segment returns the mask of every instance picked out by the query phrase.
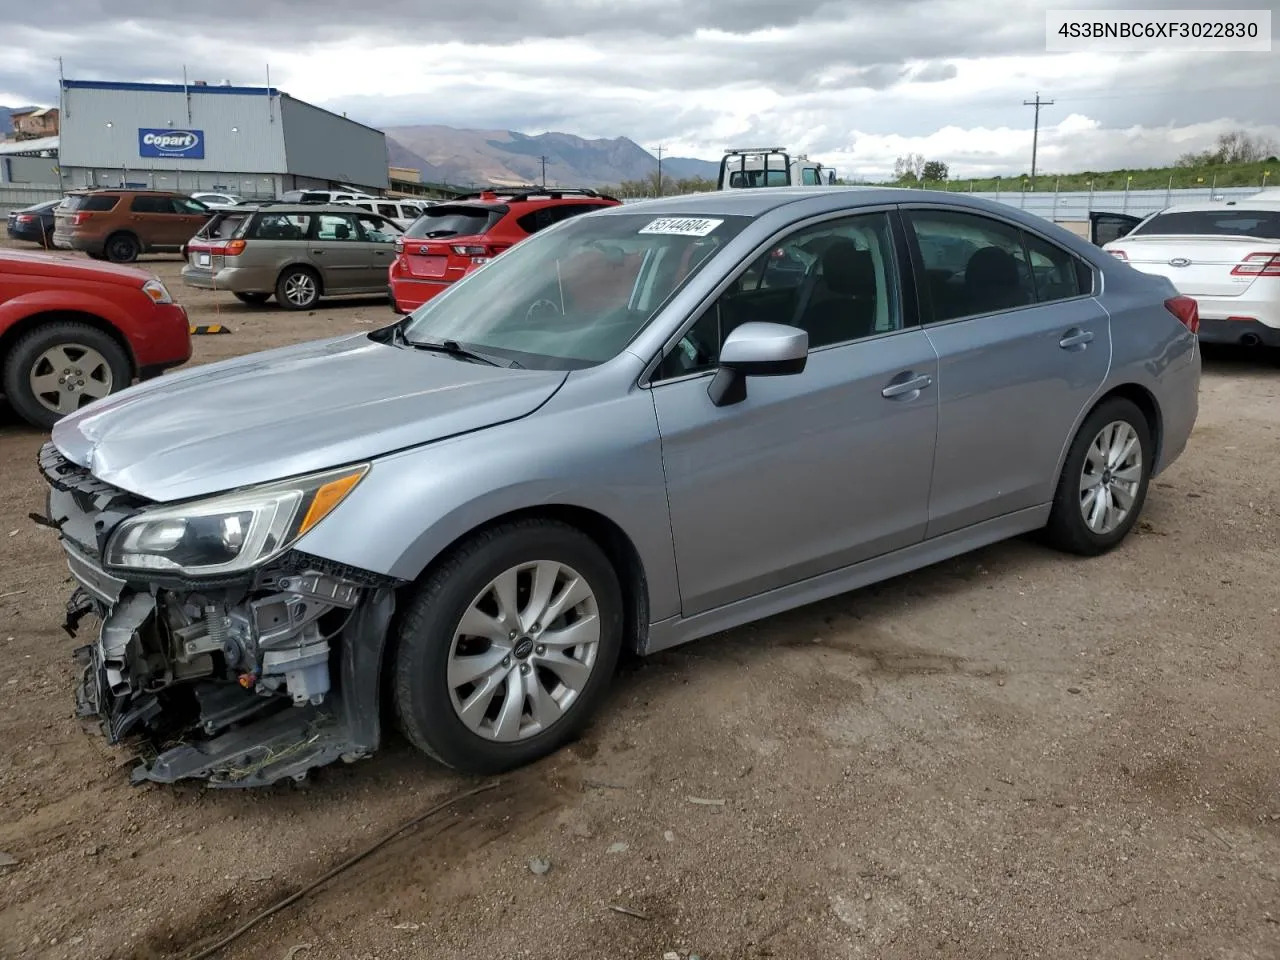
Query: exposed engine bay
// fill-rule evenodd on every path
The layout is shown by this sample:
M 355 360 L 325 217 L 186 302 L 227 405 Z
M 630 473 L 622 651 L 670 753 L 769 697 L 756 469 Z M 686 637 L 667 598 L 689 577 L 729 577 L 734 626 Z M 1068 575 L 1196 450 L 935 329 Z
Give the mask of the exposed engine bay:
M 371 754 L 379 743 L 379 666 L 397 581 L 290 550 L 260 569 L 222 580 L 186 580 L 159 572 L 142 582 L 103 567 L 104 547 L 115 526 L 146 508 L 147 502 L 101 482 L 46 443 L 40 454 L 40 469 L 51 486 L 46 517 L 32 518 L 58 530 L 77 587 L 68 603 L 66 630 L 75 637 L 85 616 L 100 619 L 98 638 L 75 652 L 84 669 L 76 699 L 78 717 L 97 724 L 109 742 L 137 746 L 141 755 L 132 780 L 165 782 L 194 777 L 222 787 L 256 786 L 285 778 L 302 779 L 309 769 L 340 759 L 351 762 Z

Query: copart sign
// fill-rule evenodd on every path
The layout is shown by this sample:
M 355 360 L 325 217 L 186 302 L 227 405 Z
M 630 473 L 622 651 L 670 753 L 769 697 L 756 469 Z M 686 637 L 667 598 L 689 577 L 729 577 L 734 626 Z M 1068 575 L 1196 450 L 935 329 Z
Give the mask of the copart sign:
M 140 128 L 138 132 L 139 138 L 139 155 L 144 158 L 201 159 L 205 157 L 203 130 L 182 130 L 169 128 L 159 129 Z

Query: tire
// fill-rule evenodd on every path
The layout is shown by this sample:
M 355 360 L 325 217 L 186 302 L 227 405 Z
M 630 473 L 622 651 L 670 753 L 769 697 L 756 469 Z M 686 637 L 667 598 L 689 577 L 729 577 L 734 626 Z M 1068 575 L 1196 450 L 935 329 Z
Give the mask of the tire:
M 251 305 L 259 306 L 265 304 L 269 299 L 271 295 L 264 293 L 235 293 L 234 296 L 242 302 Z
M 99 261 L 104 261 L 107 259 L 105 254 L 101 253 L 90 252 L 86 251 L 86 255 L 91 259 Z
M 281 307 L 291 310 L 305 310 L 313 308 L 320 299 L 320 277 L 312 268 L 296 266 L 287 268 L 278 277 L 275 293 L 277 301 Z
M 575 737 L 597 707 L 612 678 L 622 644 L 624 603 L 617 575 L 601 548 L 579 530 L 555 521 L 527 520 L 504 524 L 483 532 L 454 550 L 418 587 L 401 620 L 393 670 L 396 709 L 402 731 L 415 746 L 445 765 L 466 773 L 491 775 L 519 767 L 550 754 Z M 555 578 L 550 599 L 566 599 L 567 585 L 575 576 L 587 594 L 570 609 L 589 632 L 593 608 L 598 626 L 592 660 L 586 643 L 557 652 L 554 641 L 545 646 L 535 640 L 567 635 L 565 619 L 559 613 L 545 631 L 537 622 L 525 622 L 515 638 L 508 632 L 493 643 L 473 638 L 454 640 L 464 616 L 478 605 L 477 623 L 501 624 L 483 610 L 499 610 L 488 588 L 499 578 L 511 580 L 512 570 L 522 565 L 556 565 L 568 579 Z M 456 667 L 455 642 L 462 653 L 490 666 L 470 685 L 449 680 L 450 664 Z M 515 592 L 521 613 L 531 618 L 529 572 L 514 576 L 523 589 Z M 464 721 L 459 705 L 470 700 L 489 711 L 473 713 L 473 726 Z M 578 686 L 575 695 L 556 670 L 574 654 L 574 670 L 562 673 Z M 536 717 L 529 683 L 537 683 L 537 702 L 548 710 L 543 718 Z M 507 703 L 520 706 L 512 727 L 503 725 Z M 591 660 L 585 674 L 582 660 Z
M 131 234 L 122 232 L 111 235 L 104 244 L 104 255 L 107 260 L 116 263 L 130 263 L 136 261 L 141 251 L 139 241 Z
M 46 429 L 85 402 L 82 398 L 96 399 L 124 388 L 132 382 L 132 369 L 128 354 L 112 337 L 96 328 L 77 322 L 52 322 L 36 328 L 20 339 L 8 354 L 3 366 L 3 387 L 9 402 L 16 412 L 31 424 Z M 53 409 L 32 384 L 33 377 L 47 377 L 51 372 L 54 377 L 49 383 L 68 404 L 80 402 L 61 411 Z M 79 371 L 72 392 L 55 379 L 64 377 L 63 370 Z M 55 354 L 61 348 L 67 351 L 60 358 Z M 56 367 L 63 363 L 62 371 Z
M 1101 403 L 1083 422 L 1068 452 L 1055 495 L 1049 521 L 1045 529 L 1046 540 L 1057 549 L 1083 556 L 1096 556 L 1111 550 L 1127 536 L 1139 518 L 1148 491 L 1154 451 L 1150 427 L 1143 413 L 1133 402 L 1121 397 L 1114 397 Z M 1115 452 L 1110 440 L 1102 436 L 1104 429 L 1128 447 L 1130 438 L 1134 441 L 1133 448 L 1120 464 L 1122 469 L 1107 482 L 1090 486 L 1109 491 L 1109 502 L 1123 507 L 1126 497 L 1129 502 L 1127 511 L 1115 524 L 1101 523 L 1093 527 L 1085 515 L 1086 504 L 1092 509 L 1101 493 L 1090 495 L 1084 488 L 1090 477 L 1108 478 L 1111 474 L 1101 455 L 1102 450 Z M 1115 519 L 1107 516 L 1105 501 L 1100 510 L 1102 520 Z M 1135 451 L 1140 458 L 1135 466 L 1128 466 Z M 1103 444 L 1097 453 L 1093 450 L 1095 443 Z M 1122 478 L 1133 477 L 1127 484 Z

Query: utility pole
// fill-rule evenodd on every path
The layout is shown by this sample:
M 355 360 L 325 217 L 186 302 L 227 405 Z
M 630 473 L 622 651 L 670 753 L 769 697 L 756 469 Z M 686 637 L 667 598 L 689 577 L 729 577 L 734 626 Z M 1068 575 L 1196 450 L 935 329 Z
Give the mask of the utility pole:
M 545 190 L 546 186 L 546 165 L 548 158 L 544 155 L 539 157 L 541 165 L 541 185 Z
M 662 144 L 656 147 L 657 165 L 657 193 L 660 198 L 663 194 L 662 165 L 662 159 L 665 148 Z
M 1024 100 L 1024 105 L 1034 106 L 1033 149 L 1031 171 L 1031 187 L 1034 192 L 1035 186 L 1037 163 L 1038 133 L 1040 107 L 1053 105 L 1053 100 L 1041 100 L 1038 90 L 1033 101 Z

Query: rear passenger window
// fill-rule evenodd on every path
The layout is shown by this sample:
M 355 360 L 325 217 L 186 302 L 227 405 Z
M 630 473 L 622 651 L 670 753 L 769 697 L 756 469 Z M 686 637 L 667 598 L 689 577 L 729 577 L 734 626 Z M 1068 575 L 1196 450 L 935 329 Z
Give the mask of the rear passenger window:
M 405 219 L 421 217 L 422 212 L 420 208 L 416 206 L 408 204 L 404 204 L 402 207 Z
M 997 312 L 1034 304 L 1037 298 L 1033 271 L 1026 262 L 1020 229 L 985 217 L 965 213 L 920 210 L 910 212 L 909 220 L 918 242 L 934 322 Z
M 545 206 L 536 209 L 518 218 L 517 225 L 525 232 L 531 234 L 546 228 L 557 222 L 556 208 Z
M 398 211 L 396 206 L 393 204 L 382 203 L 377 205 L 377 212 L 381 215 L 390 219 L 394 219 L 398 217 Z
M 130 208 L 132 212 L 155 214 L 172 214 L 176 212 L 172 198 L 163 196 L 135 195 L 132 199 Z
M 1091 279 L 1086 287 L 1082 287 L 1082 278 L 1078 260 L 1075 256 L 1057 246 L 1028 233 L 1024 233 L 1026 249 L 1038 302 L 1049 302 L 1075 297 L 1091 291 Z
M 318 218 L 319 222 L 316 236 L 316 240 L 329 241 L 356 241 L 360 239 L 353 217 L 331 214 L 321 214 Z

